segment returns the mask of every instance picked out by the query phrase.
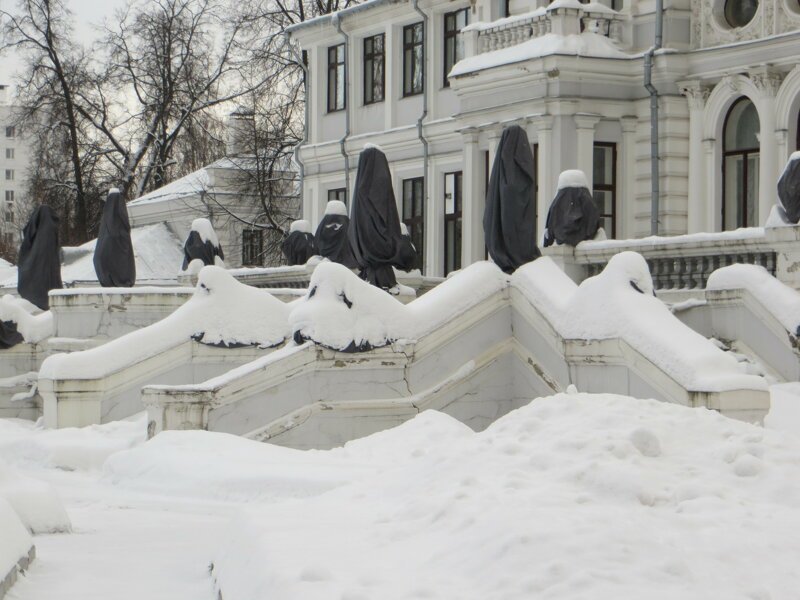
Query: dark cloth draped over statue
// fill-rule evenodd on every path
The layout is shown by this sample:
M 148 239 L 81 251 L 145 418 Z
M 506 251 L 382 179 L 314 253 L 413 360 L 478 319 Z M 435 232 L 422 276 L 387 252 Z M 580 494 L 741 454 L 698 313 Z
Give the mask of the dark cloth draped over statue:
M 21 296 L 43 310 L 49 310 L 48 291 L 63 288 L 61 277 L 58 219 L 49 206 L 43 205 L 36 208 L 23 230 L 23 237 L 18 256 L 18 291 Z
M 800 153 L 794 153 L 788 163 L 778 182 L 777 189 L 780 202 L 790 223 L 797 224 L 800 220 Z
M 350 218 L 345 214 L 326 213 L 319 224 L 314 239 L 318 254 L 323 257 L 352 269 L 358 268 L 358 264 L 351 248 L 348 233 Z
M 104 206 L 94 254 L 93 261 L 98 280 L 103 287 L 132 287 L 136 280 L 136 270 L 134 253 L 131 237 L 131 229 L 126 204 L 120 192 L 116 190 L 110 190 Z
M 521 265 L 536 259 L 541 255 L 536 243 L 536 204 L 535 200 L 536 176 L 533 157 L 527 135 L 521 127 L 515 125 L 504 129 L 497 150 L 487 192 L 483 223 L 486 246 L 493 261 L 506 273 L 511 273 Z
M 291 266 L 296 265 L 304 265 L 312 256 L 317 255 L 314 237 L 309 231 L 293 230 L 284 240 L 281 246 L 283 253 L 287 260 L 287 264 Z
M 589 187 L 560 187 L 549 209 L 547 218 L 544 244 L 545 248 L 555 243 L 575 246 L 581 241 L 594 239 L 599 227 L 599 215 L 597 207 L 588 188 Z

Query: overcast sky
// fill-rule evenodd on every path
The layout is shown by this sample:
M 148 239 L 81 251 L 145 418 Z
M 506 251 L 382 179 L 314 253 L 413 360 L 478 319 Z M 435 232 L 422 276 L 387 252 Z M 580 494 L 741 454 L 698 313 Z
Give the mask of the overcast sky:
M 124 5 L 125 0 L 65 0 L 74 17 L 75 32 L 78 39 L 84 42 L 91 42 L 97 34 L 95 27 L 102 24 L 103 20 L 112 18 L 116 9 Z M 0 84 L 14 84 L 13 78 L 19 64 L 17 58 L 10 56 L 5 56 L 0 59 Z M 0 0 L 0 5 L 6 10 L 16 6 L 18 0 Z

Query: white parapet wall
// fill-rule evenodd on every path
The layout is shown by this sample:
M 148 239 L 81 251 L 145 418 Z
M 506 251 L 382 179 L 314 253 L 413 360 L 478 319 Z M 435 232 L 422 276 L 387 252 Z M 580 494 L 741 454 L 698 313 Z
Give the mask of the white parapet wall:
M 533 289 L 542 278 L 565 277 L 554 265 L 523 280 L 515 275 L 510 284 L 489 296 L 480 298 L 464 310 L 447 313 L 418 339 L 359 353 L 336 352 L 308 342 L 287 348 L 202 384 L 183 386 L 146 386 L 142 398 L 147 407 L 151 434 L 168 429 L 203 429 L 233 433 L 299 448 L 328 448 L 404 421 L 426 407 L 444 411 L 479 430 L 506 412 L 536 397 L 576 385 L 580 391 L 616 393 L 712 409 L 732 417 L 755 422 L 762 420 L 769 408 L 769 394 L 764 379 L 731 371 L 726 379 L 694 378 L 660 359 L 657 345 L 644 352 L 636 347 L 637 337 L 570 338 L 560 332 L 563 322 L 556 318 L 556 305 L 576 287 L 569 280 L 538 287 L 551 297 L 536 296 Z M 438 291 L 425 295 L 429 308 L 436 309 Z M 684 325 L 666 314 L 670 326 L 683 331 Z M 687 329 L 683 335 L 696 335 Z

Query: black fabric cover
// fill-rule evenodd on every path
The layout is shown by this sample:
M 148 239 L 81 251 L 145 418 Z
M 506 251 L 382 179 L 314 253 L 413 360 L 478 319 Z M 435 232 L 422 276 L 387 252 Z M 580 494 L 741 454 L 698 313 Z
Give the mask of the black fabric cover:
M 297 230 L 292 232 L 286 237 L 282 243 L 282 250 L 287 260 L 287 264 L 291 266 L 296 265 L 304 265 L 310 258 L 316 254 L 316 249 L 314 240 L 314 236 L 310 233 Z
M 325 214 L 319 224 L 314 239 L 317 252 L 323 257 L 352 269 L 357 268 L 358 264 L 351 248 L 348 233 L 350 221 L 349 216 L 337 214 Z
M 581 241 L 593 239 L 597 232 L 599 225 L 599 216 L 597 207 L 588 188 L 582 187 L 566 187 L 559 190 L 549 209 L 546 224 L 544 246 L 548 247 L 555 242 L 575 246 Z
M 402 237 L 399 218 L 387 159 L 382 151 L 375 147 L 367 147 L 360 154 L 352 206 L 350 226 L 348 234 L 353 252 L 360 268 L 360 276 L 371 284 L 384 289 L 390 289 L 397 284 L 392 266 L 403 267 L 399 264 L 400 248 Z
M 23 237 L 18 256 L 18 291 L 21 296 L 43 310 L 49 310 L 48 292 L 52 289 L 59 289 L 63 287 L 60 268 L 60 251 L 58 227 L 58 219 L 48 205 L 42 205 L 35 209 L 23 230 Z
M 119 191 L 113 189 L 108 195 L 104 206 L 93 259 L 93 263 L 100 285 L 104 287 L 133 287 L 136 279 L 136 271 L 134 253 L 131 238 L 131 228 L 125 202 Z
M 800 156 L 793 155 L 780 178 L 777 185 L 778 195 L 789 222 L 796 224 L 800 221 Z
M 24 339 L 17 329 L 17 324 L 13 321 L 0 321 L 0 350 L 10 348 L 24 341 Z
M 195 259 L 199 259 L 203 261 L 204 265 L 215 265 L 215 256 L 219 256 L 224 261 L 223 248 L 215 246 L 209 241 L 204 242 L 197 231 L 192 230 L 189 235 L 184 245 L 184 258 L 182 270 L 186 270 L 190 262 Z
M 417 261 L 417 251 L 410 235 L 401 235 L 396 256 L 395 257 L 394 263 L 397 268 L 403 271 L 410 271 L 415 268 Z
M 504 128 L 497 150 L 490 178 L 483 221 L 486 246 L 493 261 L 506 273 L 511 273 L 520 266 L 542 256 L 536 244 L 536 206 L 535 199 L 536 177 L 533 157 L 527 135 L 521 127 L 515 125 Z

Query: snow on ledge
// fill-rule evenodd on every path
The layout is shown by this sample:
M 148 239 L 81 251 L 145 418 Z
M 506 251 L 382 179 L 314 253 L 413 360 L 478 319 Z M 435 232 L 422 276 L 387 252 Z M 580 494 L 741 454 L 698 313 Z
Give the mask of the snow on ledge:
M 761 266 L 745 264 L 736 264 L 715 270 L 707 279 L 706 290 L 722 290 L 745 289 L 751 294 L 793 335 L 800 335 L 800 293 L 781 282 Z
M 52 314 L 49 310 L 35 315 L 30 312 L 32 305 L 23 299 L 5 293 L 0 299 L 0 321 L 10 321 L 16 323 L 18 331 L 27 343 L 37 343 L 53 335 L 54 331 L 54 323 Z
M 599 58 L 620 59 L 628 59 L 632 56 L 622 51 L 607 37 L 590 32 L 584 32 L 580 34 L 562 35 L 549 33 L 507 48 L 488 52 L 463 59 L 457 63 L 449 73 L 449 78 L 491 68 L 556 54 Z
M 247 345 L 270 347 L 283 343 L 289 332 L 288 321 L 289 305 L 273 297 L 269 292 L 240 283 L 222 268 L 208 265 L 200 271 L 194 295 L 173 313 L 157 323 L 132 332 L 92 349 L 68 354 L 55 354 L 44 360 L 40 372 L 40 379 L 98 379 L 132 365 L 194 338 L 207 344 L 228 346 Z
M 621 248 L 637 248 L 678 245 L 707 244 L 713 244 L 718 242 L 761 239 L 765 238 L 765 229 L 761 227 L 753 227 L 713 233 L 704 232 L 674 236 L 651 236 L 640 238 L 618 240 L 612 239 L 600 241 L 583 241 L 576 246 L 576 250 L 586 251 Z
M 736 359 L 725 353 L 677 319 L 663 302 L 654 296 L 651 276 L 644 257 L 634 252 L 622 252 L 612 257 L 606 267 L 599 275 L 586 279 L 577 287 L 549 257 L 543 257 L 518 269 L 512 277 L 512 284 L 525 294 L 564 339 L 596 340 L 620 338 L 690 391 L 724 391 L 737 389 L 766 390 L 768 385 L 763 378 L 746 374 Z

